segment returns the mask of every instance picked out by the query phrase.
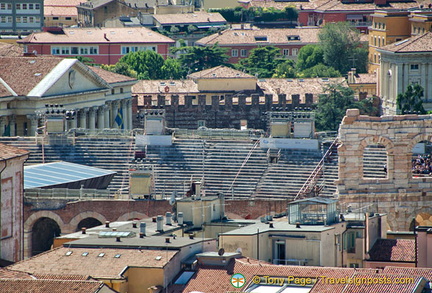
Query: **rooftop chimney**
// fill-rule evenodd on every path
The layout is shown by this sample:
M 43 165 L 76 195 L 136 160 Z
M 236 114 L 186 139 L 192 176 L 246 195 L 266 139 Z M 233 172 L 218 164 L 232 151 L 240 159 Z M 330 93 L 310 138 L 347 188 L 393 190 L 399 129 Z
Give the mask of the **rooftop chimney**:
M 157 224 L 157 230 L 155 231 L 159 232 L 163 232 L 163 217 L 162 215 L 158 215 L 156 220 Z
M 296 228 L 301 228 L 300 223 L 301 222 L 296 222 Z
M 144 237 L 146 234 L 146 223 L 144 222 L 140 222 L 140 234 L 143 234 Z
M 144 238 L 145 234 L 143 233 L 139 233 L 139 237 L 142 238 Z
M 105 227 L 107 227 L 108 228 L 110 224 L 110 222 L 108 221 L 105 222 Z
M 86 228 L 84 227 L 81 228 L 82 234 L 86 234 Z
M 121 237 L 116 237 L 116 242 L 121 242 Z
M 178 225 L 181 226 L 183 225 L 184 218 L 183 216 L 183 212 L 178 212 L 177 217 Z
M 136 222 L 132 222 L 132 224 L 133 228 L 137 228 L 137 223 Z
M 269 223 L 269 228 L 274 228 L 273 223 Z
M 168 237 L 166 238 L 165 239 L 165 243 L 170 243 L 170 238 Z
M 170 220 L 172 220 L 172 216 L 171 212 L 166 212 L 166 225 L 172 225 L 172 221 Z

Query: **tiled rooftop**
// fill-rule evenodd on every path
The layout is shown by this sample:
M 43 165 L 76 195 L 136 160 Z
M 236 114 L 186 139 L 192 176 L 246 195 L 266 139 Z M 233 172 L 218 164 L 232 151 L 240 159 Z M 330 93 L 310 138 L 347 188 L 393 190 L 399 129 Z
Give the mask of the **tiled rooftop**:
M 382 6 L 375 5 L 374 3 L 360 3 L 356 2 L 348 3 L 343 3 L 338 0 L 323 0 L 289 1 L 260 0 L 250 0 L 249 2 L 252 7 L 273 7 L 278 9 L 282 9 L 288 6 L 293 6 L 298 9 L 305 10 L 335 11 L 349 11 L 353 12 L 357 11 L 362 12 L 366 10 L 372 12 L 376 9 L 382 9 Z M 418 3 L 415 1 L 389 1 L 385 7 L 387 9 L 406 9 L 416 7 L 418 7 Z
M 54 34 L 47 32 L 33 33 L 17 43 L 43 43 L 66 44 L 84 43 L 91 44 L 97 44 L 108 43 L 112 44 L 117 43 L 123 43 L 146 44 L 155 43 L 174 43 L 175 41 L 168 37 L 144 27 L 128 27 L 124 28 L 67 28 L 63 29 L 64 34 Z
M 168 4 L 168 0 L 148 0 L 144 1 L 140 0 L 124 0 L 124 1 L 128 6 L 130 3 L 130 7 L 135 8 L 133 7 L 141 8 L 145 8 L 145 3 L 147 3 L 148 7 L 154 7 L 157 1 L 159 5 L 166 5 Z M 81 6 L 84 8 L 88 8 L 86 9 L 92 8 L 94 9 L 114 1 L 115 0 L 90 0 L 87 2 L 91 2 L 92 6 L 91 7 L 85 6 Z M 80 1 L 84 3 L 86 1 Z
M 18 148 L 13 146 L 0 143 L 0 158 L 5 159 L 10 159 L 16 157 L 26 155 L 30 153 L 26 150 Z
M 378 51 L 387 51 L 397 53 L 401 53 L 424 52 L 432 52 L 432 32 L 427 32 L 425 34 L 413 37 L 400 41 L 391 44 L 378 49 Z
M 82 0 L 44 0 L 44 8 L 46 8 L 48 6 L 68 6 L 75 7 L 76 10 L 76 6 L 83 2 Z
M 223 78 L 246 79 L 244 78 L 251 79 L 256 79 L 256 77 L 238 70 L 224 66 L 220 65 L 222 66 L 219 66 L 204 70 L 190 74 L 189 75 L 188 77 L 194 79 L 216 79 Z
M 94 278 L 101 278 L 122 279 L 121 274 L 127 266 L 143 267 L 162 268 L 176 255 L 177 251 L 146 250 L 132 249 L 86 248 L 71 248 L 61 247 L 40 254 L 28 259 L 14 264 L 8 267 L 11 270 L 20 271 L 35 274 L 72 275 L 90 276 Z
M 54 16 L 59 17 L 57 16 L 66 17 L 77 17 L 78 15 L 76 7 L 62 6 L 45 6 L 44 9 L 44 16 L 47 17 Z
M 14 44 L 12 44 L 0 42 L 0 56 L 5 57 L 12 57 L 23 56 L 23 49 L 20 47 Z
M 250 44 L 259 45 L 272 45 L 305 44 L 318 43 L 318 33 L 321 29 L 313 27 L 315 28 L 297 28 L 275 29 L 228 29 L 221 32 L 203 38 L 197 41 L 196 44 L 203 45 L 212 45 L 217 43 L 222 46 L 231 45 L 246 45 Z M 266 37 L 265 41 L 259 37 Z
M 0 292 L 5 293 L 20 293 L 24 292 L 39 293 L 48 293 L 46 292 L 55 293 L 93 293 L 99 292 L 100 289 L 105 286 L 102 282 L 92 281 L 80 281 L 50 280 L 40 280 L 32 279 L 34 280 L 13 279 L 0 279 Z
M 383 261 L 406 262 L 415 262 L 415 241 L 410 239 L 378 239 L 373 246 L 369 252 L 371 262 L 372 261 Z
M 195 12 L 197 13 L 189 13 L 167 14 L 156 14 L 152 17 L 162 25 L 179 24 L 185 24 L 208 23 L 226 23 L 225 18 L 219 13 Z
M 355 83 L 360 84 L 368 84 L 366 83 L 376 84 L 377 82 L 377 75 L 373 73 L 371 74 L 356 74 L 355 77 Z
M 23 272 L 14 271 L 4 268 L 0 268 L 0 279 L 34 279 L 30 274 Z M 1 145 L 0 147 L 1 149 Z
M 89 68 L 94 72 L 108 83 L 116 83 L 123 82 L 136 81 L 136 79 L 123 75 L 111 72 L 98 67 L 90 66 L 87 67 Z
M 18 95 L 25 96 L 58 64 L 62 61 L 62 58 L 48 57 L 43 57 L 40 56 L 36 57 L 0 57 L 0 78 Z M 5 94 L 0 87 L 0 96 L 11 96 L 14 94 L 8 91 Z M 22 82 L 24 80 L 27 82 Z
M 418 268 L 398 267 L 388 266 L 384 268 L 383 272 L 396 275 L 396 274 L 400 275 L 411 276 L 422 276 L 426 278 L 427 280 L 432 281 L 432 268 Z
M 199 93 L 198 89 L 198 85 L 192 80 L 140 80 L 134 85 L 132 90 L 134 94 L 156 94 L 165 93 L 165 87 L 168 86 L 170 94 L 190 94 Z

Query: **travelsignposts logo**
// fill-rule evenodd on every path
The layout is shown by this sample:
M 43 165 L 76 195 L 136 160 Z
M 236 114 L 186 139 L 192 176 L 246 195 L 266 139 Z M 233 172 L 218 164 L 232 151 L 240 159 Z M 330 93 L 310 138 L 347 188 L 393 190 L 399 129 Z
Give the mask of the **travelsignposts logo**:
M 241 274 L 237 273 L 233 275 L 232 276 L 230 280 L 232 286 L 236 288 L 240 288 L 244 286 L 246 282 L 246 278 Z

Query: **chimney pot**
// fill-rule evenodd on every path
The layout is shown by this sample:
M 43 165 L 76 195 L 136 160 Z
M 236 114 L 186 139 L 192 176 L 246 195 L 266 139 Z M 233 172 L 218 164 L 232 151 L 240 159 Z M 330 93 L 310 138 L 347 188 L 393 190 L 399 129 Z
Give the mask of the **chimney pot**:
M 144 233 L 140 233 L 139 236 L 140 238 L 144 238 L 145 234 Z
M 110 223 L 111 222 L 107 221 L 105 223 L 105 227 L 109 227 Z
M 269 228 L 274 228 L 273 223 L 269 223 Z
M 135 222 L 132 223 L 133 227 L 133 228 L 137 228 L 137 223 Z
M 170 243 L 170 238 L 168 237 L 166 238 L 165 239 L 165 243 Z
M 116 242 L 121 242 L 121 238 L 120 237 L 116 237 Z
M 80 229 L 82 230 L 82 234 L 86 234 L 86 229 L 87 228 L 83 227 Z
M 301 228 L 300 223 L 301 222 L 296 222 L 296 228 Z

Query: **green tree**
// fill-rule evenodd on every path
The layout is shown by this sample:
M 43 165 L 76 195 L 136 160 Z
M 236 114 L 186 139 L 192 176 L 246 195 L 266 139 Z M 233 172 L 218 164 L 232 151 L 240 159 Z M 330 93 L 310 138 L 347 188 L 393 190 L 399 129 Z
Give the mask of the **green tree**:
M 286 61 L 277 65 L 274 72 L 275 72 L 272 77 L 275 78 L 292 78 L 296 77 L 296 73 L 294 61 L 292 60 L 286 60 Z
M 418 84 L 412 84 L 407 86 L 407 90 L 403 93 L 398 94 L 397 99 L 397 107 L 401 114 L 411 113 L 425 114 L 426 112 L 423 106 L 423 102 L 422 98 L 424 94 L 424 89 Z
M 94 59 L 88 57 L 82 56 L 78 56 L 74 58 L 78 59 L 81 62 L 87 65 L 91 65 L 89 66 L 95 65 L 94 63 Z
M 324 26 L 319 34 L 320 45 L 323 50 L 323 56 L 325 64 L 334 68 L 343 74 L 347 73 L 353 65 L 351 64 L 362 64 L 367 62 L 367 55 L 361 54 L 355 54 L 358 53 L 356 48 L 360 48 L 360 32 L 347 22 L 338 22 L 336 23 L 329 23 Z M 366 60 L 358 60 L 361 58 L 365 58 Z M 362 72 L 359 69 L 358 72 Z
M 169 58 L 165 60 L 164 64 L 161 69 L 162 73 L 162 75 L 161 79 L 181 79 L 186 73 L 184 69 L 181 65 L 179 61 L 176 59 Z
M 175 34 L 179 32 L 180 31 L 179 28 L 174 25 L 173 24 L 170 28 L 170 33 Z
M 187 29 L 188 33 L 192 33 L 198 30 L 198 29 L 195 25 L 189 24 L 191 25 L 188 25 Z
M 304 70 L 315 66 L 321 63 L 324 63 L 324 53 L 322 47 L 319 45 L 312 44 L 308 44 L 308 45 L 302 47 L 299 51 L 296 67 L 299 71 L 303 71 Z
M 342 86 L 341 84 L 330 84 L 323 88 L 324 94 L 320 95 L 316 110 L 316 127 L 318 131 L 334 131 L 338 130 L 339 125 L 345 115 L 347 109 L 351 108 L 355 108 L 359 109 L 361 114 L 371 115 L 376 110 L 372 107 L 372 103 L 371 99 L 367 99 L 360 101 L 356 101 L 354 98 L 354 92 L 351 88 Z
M 306 69 L 302 71 L 297 74 L 298 77 L 308 78 L 323 77 L 339 77 L 341 76 L 340 72 L 336 70 L 332 67 L 325 65 L 321 63 Z
M 255 75 L 261 78 L 269 78 L 273 76 L 278 65 L 286 60 L 280 58 L 280 49 L 272 46 L 267 46 L 265 47 L 260 47 L 252 49 L 248 57 L 244 59 L 240 60 L 238 68 L 246 70 L 249 74 Z
M 128 64 L 122 62 L 118 62 L 114 65 L 106 65 L 102 64 L 101 67 L 103 69 L 116 73 L 128 76 L 135 78 L 137 77 L 137 72 L 132 69 L 131 68 Z
M 155 52 L 150 50 L 143 51 L 131 52 L 127 54 L 120 58 L 119 62 L 127 64 L 130 68 L 136 72 L 138 79 L 163 79 L 164 77 L 162 70 L 162 66 L 164 65 L 164 61 L 163 57 L 159 54 Z
M 187 69 L 193 72 L 202 70 L 222 65 L 231 66 L 227 62 L 229 57 L 226 53 L 228 49 L 219 47 L 216 43 L 215 45 L 202 47 L 200 46 L 187 46 L 175 48 L 171 48 L 171 53 L 179 53 L 180 55 L 178 59 L 182 67 Z

